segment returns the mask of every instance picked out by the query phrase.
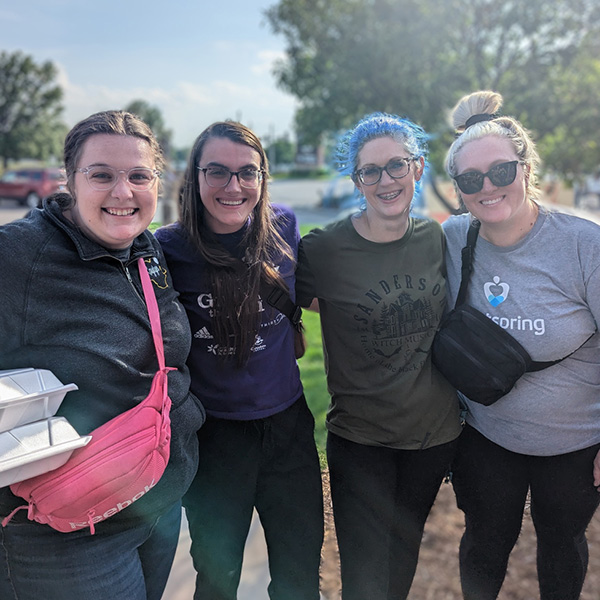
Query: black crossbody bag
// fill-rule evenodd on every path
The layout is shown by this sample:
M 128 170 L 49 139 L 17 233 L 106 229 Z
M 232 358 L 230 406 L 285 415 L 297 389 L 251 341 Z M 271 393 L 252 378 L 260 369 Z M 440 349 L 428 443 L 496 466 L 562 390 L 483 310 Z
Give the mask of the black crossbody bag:
M 461 284 L 454 309 L 442 320 L 432 346 L 432 360 L 437 368 L 453 386 L 471 400 L 487 406 L 492 404 L 509 392 L 524 373 L 542 370 L 565 359 L 579 348 L 558 360 L 543 362 L 533 361 L 523 346 L 505 330 L 481 312 L 465 303 L 468 284 L 473 267 L 474 250 L 479 231 L 480 223 L 474 220 L 469 227 L 466 246 L 462 249 Z

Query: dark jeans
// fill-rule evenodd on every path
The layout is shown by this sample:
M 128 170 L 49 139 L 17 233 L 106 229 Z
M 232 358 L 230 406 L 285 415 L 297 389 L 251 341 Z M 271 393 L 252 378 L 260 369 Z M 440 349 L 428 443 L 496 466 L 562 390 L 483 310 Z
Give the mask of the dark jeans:
M 466 529 L 460 545 L 460 564 L 463 593 L 466 600 L 493 600 L 497 598 L 505 576 L 509 557 L 519 535 L 528 489 L 531 496 L 531 514 L 537 537 L 537 565 L 541 600 L 578 600 L 587 570 L 588 550 L 585 531 L 600 501 L 600 495 L 593 486 L 593 461 L 600 445 L 563 455 L 542 457 L 519 454 L 507 450 L 490 441 L 473 428 L 467 425 L 461 436 L 454 466 L 453 482 L 459 508 L 465 512 Z
M 237 421 L 209 418 L 199 432 L 200 458 L 198 473 L 184 500 L 192 540 L 191 553 L 197 574 L 195 600 L 235 600 L 241 572 L 244 548 L 255 506 L 264 530 L 268 549 L 270 576 L 269 595 L 272 600 L 319 600 L 319 567 L 324 525 L 320 468 L 314 438 L 314 421 L 303 396 L 288 409 L 270 417 L 252 421 Z
M 403 600 L 407 597 L 415 573 L 424 525 L 440 486 L 453 457 L 456 441 L 423 450 L 401 450 L 357 444 L 329 432 L 327 446 L 334 516 L 341 561 L 342 594 L 344 600 Z
M 8 600 L 160 600 L 166 585 L 178 542 L 181 518 L 181 504 L 177 504 L 160 518 L 121 531 L 98 527 L 95 535 L 90 535 L 89 530 L 61 533 L 38 523 L 10 523 L 4 528 L 0 528 L 0 560 L 2 564 L 0 579 L 0 599 Z

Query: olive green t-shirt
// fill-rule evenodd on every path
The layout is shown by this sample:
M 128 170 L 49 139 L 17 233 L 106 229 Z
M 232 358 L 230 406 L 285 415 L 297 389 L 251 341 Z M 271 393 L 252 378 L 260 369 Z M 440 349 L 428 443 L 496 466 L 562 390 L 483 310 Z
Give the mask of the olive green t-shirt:
M 454 440 L 460 433 L 459 410 L 456 392 L 432 364 L 430 352 L 432 341 L 445 306 L 444 241 L 441 225 L 434 221 L 411 218 L 407 232 L 400 240 L 387 243 L 371 242 L 358 235 L 349 218 L 306 234 L 300 245 L 296 278 L 297 303 L 307 307 L 315 297 L 319 302 L 328 386 L 332 399 L 327 418 L 327 430 L 356 443 L 402 449 L 418 449 L 431 447 Z

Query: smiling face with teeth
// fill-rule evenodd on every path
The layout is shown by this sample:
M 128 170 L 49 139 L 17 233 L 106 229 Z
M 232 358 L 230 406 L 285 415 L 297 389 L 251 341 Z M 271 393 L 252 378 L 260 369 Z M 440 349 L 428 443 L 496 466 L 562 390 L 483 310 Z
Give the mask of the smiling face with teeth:
M 218 234 L 232 233 L 239 230 L 246 224 L 251 213 L 259 202 L 261 191 L 261 185 L 256 189 L 251 189 L 240 186 L 238 179 L 234 174 L 226 186 L 220 187 L 211 187 L 206 183 L 206 179 L 202 171 L 198 171 L 200 195 L 205 211 L 206 223 L 211 230 Z M 232 172 L 237 172 L 245 168 L 261 169 L 261 156 L 253 147 L 222 137 L 212 137 L 205 142 L 198 164 L 203 168 L 213 166 L 223 167 Z
M 156 210 L 158 191 L 157 182 L 148 190 L 144 191 L 133 190 L 121 173 L 114 189 L 103 191 L 92 189 L 83 173 L 75 173 L 73 188 L 74 205 L 63 214 L 75 223 L 85 236 L 108 249 L 125 249 L 148 227 Z M 109 166 L 118 170 L 128 170 L 135 167 L 155 168 L 154 154 L 149 144 L 143 139 L 129 135 L 96 134 L 91 136 L 85 141 L 77 167 L 82 168 L 96 165 Z
M 513 228 L 517 230 L 522 227 L 524 221 L 529 221 L 534 207 L 533 202 L 527 198 L 527 184 L 526 169 L 519 163 L 515 180 L 509 185 L 501 187 L 495 186 L 486 176 L 481 191 L 473 194 L 460 193 L 467 210 L 482 223 L 481 231 L 483 235 L 488 228 L 504 229 Z M 456 156 L 457 175 L 474 170 L 485 174 L 495 165 L 509 161 L 520 160 L 509 138 L 493 135 L 489 135 L 468 142 L 459 150 Z
M 423 171 L 423 157 L 411 162 L 408 174 L 402 178 L 394 179 L 384 170 L 381 175 L 380 181 L 373 185 L 364 185 L 357 179 L 355 183 L 358 189 L 364 195 L 367 205 L 366 212 L 370 221 L 388 222 L 392 220 L 403 223 L 408 221 L 410 207 L 415 191 L 415 182 L 421 178 Z M 406 149 L 404 144 L 390 136 L 386 136 L 373 139 L 365 143 L 358 155 L 356 170 L 363 169 L 368 166 L 376 166 L 383 168 L 393 159 L 405 159 L 411 157 L 411 153 Z

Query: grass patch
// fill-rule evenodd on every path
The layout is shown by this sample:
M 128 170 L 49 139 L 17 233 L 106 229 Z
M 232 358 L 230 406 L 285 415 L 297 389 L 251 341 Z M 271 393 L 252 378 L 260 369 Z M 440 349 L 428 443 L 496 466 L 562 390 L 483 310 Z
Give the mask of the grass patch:
M 305 354 L 298 362 L 305 395 L 309 406 L 315 418 L 315 437 L 320 453 L 324 452 L 326 439 L 325 418 L 330 401 L 330 397 L 327 388 L 324 369 L 320 322 L 320 318 L 318 314 L 311 311 L 303 311 L 303 319 L 307 341 L 307 349 Z
M 307 342 L 307 349 L 305 355 L 298 362 L 303 386 L 307 402 L 315 418 L 315 437 L 322 463 L 324 459 L 326 437 L 325 418 L 330 402 L 330 396 L 327 390 L 326 378 L 324 368 L 321 331 L 320 318 L 319 314 L 308 310 L 303 310 L 303 320 Z M 300 229 L 301 235 L 305 234 L 315 227 L 315 225 L 302 225 Z

